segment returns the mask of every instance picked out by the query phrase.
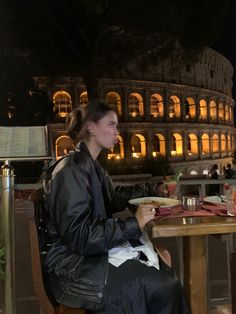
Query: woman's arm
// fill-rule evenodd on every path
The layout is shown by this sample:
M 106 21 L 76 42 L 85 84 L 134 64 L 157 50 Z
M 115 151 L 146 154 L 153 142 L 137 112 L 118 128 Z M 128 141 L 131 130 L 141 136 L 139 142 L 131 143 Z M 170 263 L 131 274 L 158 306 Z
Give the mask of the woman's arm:
M 92 198 L 90 190 L 90 185 L 85 174 L 77 170 L 75 171 L 70 170 L 59 172 L 52 181 L 50 192 L 47 197 L 51 216 L 57 232 L 63 243 L 72 250 L 82 255 L 94 254 L 107 251 L 113 247 L 121 244 L 130 239 L 138 239 L 142 233 L 136 217 L 131 217 L 125 220 L 121 220 L 112 218 L 106 219 L 93 218 Z M 94 204 L 94 206 L 102 206 L 102 204 Z
M 154 183 L 144 183 L 125 186 L 120 185 L 115 187 L 114 186 L 112 181 L 108 174 L 104 172 L 105 179 L 104 181 L 106 185 L 105 189 L 109 192 L 109 196 L 111 204 L 110 205 L 110 209 L 113 213 L 117 212 L 122 211 L 129 205 L 128 202 L 129 200 L 142 197 L 151 196 L 158 196 L 158 184 Z

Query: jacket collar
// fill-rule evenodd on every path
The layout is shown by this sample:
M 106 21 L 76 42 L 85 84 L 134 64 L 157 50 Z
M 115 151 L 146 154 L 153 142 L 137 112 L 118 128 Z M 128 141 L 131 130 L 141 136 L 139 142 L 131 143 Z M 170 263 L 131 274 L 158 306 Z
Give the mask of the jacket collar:
M 81 152 L 85 154 L 93 161 L 94 165 L 100 164 L 99 163 L 97 159 L 95 161 L 92 157 L 90 153 L 86 144 L 82 141 L 81 141 L 77 143 L 75 147 L 75 151 L 77 152 Z

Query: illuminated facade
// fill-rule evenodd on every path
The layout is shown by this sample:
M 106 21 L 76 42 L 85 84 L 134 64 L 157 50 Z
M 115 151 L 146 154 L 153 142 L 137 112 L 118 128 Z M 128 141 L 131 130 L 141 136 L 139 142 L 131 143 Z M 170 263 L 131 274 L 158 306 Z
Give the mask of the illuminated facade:
M 114 74 L 115 78 L 104 78 L 99 80 L 99 96 L 115 107 L 118 113 L 120 122 L 119 128 L 120 132 L 118 144 L 108 153 L 107 158 L 115 163 L 125 158 L 131 165 L 144 163 L 149 160 L 162 156 L 167 158 L 174 168 L 181 166 L 184 173 L 189 173 L 194 170 L 201 174 L 205 169 L 210 169 L 215 162 L 221 168 L 231 160 L 235 147 L 235 134 L 233 112 L 234 102 L 231 95 L 233 68 L 227 59 L 213 50 L 207 48 L 202 54 L 194 65 L 182 64 L 175 65 L 171 58 L 155 64 L 154 62 L 139 66 L 142 61 L 138 60 L 129 66 L 129 71 L 123 69 Z M 52 78 L 42 77 L 36 78 L 40 88 L 46 91 L 53 100 L 55 113 L 62 119 L 75 107 L 86 105 L 88 100 L 84 84 L 80 77 L 69 77 L 61 78 L 52 82 Z M 64 123 L 56 123 L 50 125 L 52 143 L 56 157 L 58 158 L 71 149 L 72 145 L 65 132 Z

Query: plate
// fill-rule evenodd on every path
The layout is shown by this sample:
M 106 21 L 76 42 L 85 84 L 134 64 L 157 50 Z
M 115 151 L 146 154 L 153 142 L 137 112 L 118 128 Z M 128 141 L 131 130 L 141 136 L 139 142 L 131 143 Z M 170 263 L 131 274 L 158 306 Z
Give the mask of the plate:
M 221 198 L 218 196 L 208 196 L 210 197 L 205 197 L 203 200 L 203 201 L 217 205 L 226 205 L 226 203 L 221 201 Z M 222 199 L 225 200 L 226 200 L 226 196 L 225 195 L 221 195 Z
M 141 197 L 143 198 L 138 198 L 130 200 L 129 203 L 130 204 L 136 206 L 138 206 L 142 204 L 147 203 L 154 201 L 155 201 L 161 204 L 160 205 L 159 207 L 165 208 L 163 207 L 172 207 L 177 205 L 181 202 L 178 200 L 169 198 L 157 197 Z

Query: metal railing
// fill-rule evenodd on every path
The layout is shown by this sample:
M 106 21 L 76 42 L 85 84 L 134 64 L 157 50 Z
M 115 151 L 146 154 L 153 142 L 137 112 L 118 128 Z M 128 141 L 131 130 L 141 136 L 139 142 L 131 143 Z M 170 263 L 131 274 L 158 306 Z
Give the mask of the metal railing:
M 229 183 L 231 185 L 235 185 L 236 187 L 236 179 L 221 179 L 223 178 L 217 179 L 206 179 L 202 178 L 204 179 L 180 179 L 177 183 L 177 193 L 179 197 L 180 197 L 185 194 L 191 194 L 191 190 L 195 194 L 197 190 L 199 196 L 203 197 L 209 195 L 209 187 L 213 185 L 218 185 L 219 189 L 219 193 L 223 194 L 224 186 L 225 183 Z

